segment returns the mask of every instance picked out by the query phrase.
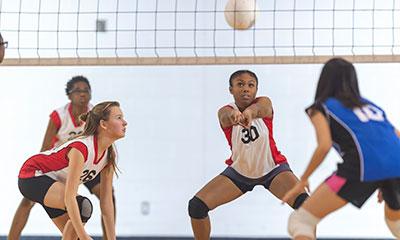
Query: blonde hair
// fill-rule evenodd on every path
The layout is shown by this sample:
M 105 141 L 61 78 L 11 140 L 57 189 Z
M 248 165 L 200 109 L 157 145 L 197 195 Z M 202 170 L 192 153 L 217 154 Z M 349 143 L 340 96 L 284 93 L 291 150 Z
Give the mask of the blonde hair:
M 98 135 L 98 129 L 101 120 L 107 121 L 109 118 L 111 110 L 111 107 L 118 107 L 120 106 L 119 102 L 115 101 L 105 101 L 107 102 L 102 102 L 94 106 L 93 109 L 84 114 L 80 115 L 80 120 L 86 123 L 85 124 L 84 130 L 81 136 L 94 136 Z M 111 165 L 115 172 L 118 168 L 116 162 L 116 153 L 112 144 L 108 149 L 107 157 L 108 163 Z

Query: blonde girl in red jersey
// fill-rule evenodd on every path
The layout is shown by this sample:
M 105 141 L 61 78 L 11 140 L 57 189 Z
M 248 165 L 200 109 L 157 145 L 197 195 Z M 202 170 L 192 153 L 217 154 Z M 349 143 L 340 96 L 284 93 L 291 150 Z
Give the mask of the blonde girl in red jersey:
M 117 140 L 124 137 L 127 123 L 124 119 L 118 102 L 104 102 L 97 105 L 87 113 L 82 115 L 81 119 L 85 122 L 85 128 L 82 136 L 69 141 L 54 149 L 33 156 L 26 161 L 20 171 L 18 184 L 22 195 L 32 201 L 40 203 L 62 233 L 64 239 L 93 239 L 85 232 L 84 223 L 91 217 L 92 207 L 90 200 L 77 194 L 79 184 L 89 181 L 101 173 L 100 190 L 100 205 L 103 219 L 108 239 L 116 239 L 114 219 L 114 212 L 112 198 L 112 181 L 116 167 L 113 143 Z

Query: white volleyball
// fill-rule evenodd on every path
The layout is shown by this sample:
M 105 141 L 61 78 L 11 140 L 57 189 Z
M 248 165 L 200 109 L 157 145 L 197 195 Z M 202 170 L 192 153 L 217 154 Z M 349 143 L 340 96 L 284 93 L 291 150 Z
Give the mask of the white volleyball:
M 227 4 L 226 4 L 224 13 L 226 21 L 233 29 L 243 30 L 251 28 L 255 24 L 256 14 L 257 9 L 256 0 L 228 0 Z

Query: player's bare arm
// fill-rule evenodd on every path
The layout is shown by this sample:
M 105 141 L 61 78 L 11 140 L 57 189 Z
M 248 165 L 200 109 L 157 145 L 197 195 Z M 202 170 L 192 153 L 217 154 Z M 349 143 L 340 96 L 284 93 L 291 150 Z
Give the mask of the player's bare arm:
M 238 110 L 232 108 L 228 106 L 224 106 L 226 107 L 222 107 L 218 112 L 218 117 L 222 128 L 225 128 L 230 127 L 234 125 L 239 124 L 241 119 L 242 119 L 242 113 Z
M 246 127 L 250 127 L 251 121 L 256 118 L 272 117 L 273 112 L 271 100 L 267 97 L 260 97 L 256 98 L 253 104 L 252 104 L 244 110 L 242 114 L 243 114 L 242 125 Z

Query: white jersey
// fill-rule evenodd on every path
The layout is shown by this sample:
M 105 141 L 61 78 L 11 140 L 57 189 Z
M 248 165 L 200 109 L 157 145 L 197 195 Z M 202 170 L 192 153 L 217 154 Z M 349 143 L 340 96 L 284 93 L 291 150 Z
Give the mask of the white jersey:
M 84 164 L 80 179 L 80 184 L 94 179 L 108 163 L 107 158 L 107 149 L 102 153 L 97 152 L 97 137 L 91 136 L 86 137 L 79 137 L 65 143 L 60 146 L 33 156 L 24 163 L 19 174 L 19 178 L 27 178 L 45 175 L 59 182 L 65 183 L 68 173 L 68 168 L 69 160 L 67 156 L 70 149 L 74 148 L 81 152 L 84 157 Z
M 72 113 L 72 105 L 73 104 L 69 103 L 53 111 L 50 116 L 51 119 L 58 129 L 56 137 L 57 138 L 52 140 L 52 147 L 56 147 L 72 139 L 83 132 L 84 128 L 84 124 L 81 123 L 79 119 L 75 119 Z M 93 106 L 89 103 L 87 111 L 91 110 Z
M 233 126 L 223 129 L 226 137 L 231 148 L 232 154 L 230 158 L 225 162 L 242 175 L 249 178 L 258 178 L 267 174 L 280 164 L 287 162 L 285 156 L 280 153 L 277 148 L 273 138 L 272 125 L 272 118 L 264 117 L 266 118 L 261 118 L 253 119 L 251 123 L 251 127 L 248 129 L 238 125 Z M 234 109 L 239 110 L 235 103 L 232 103 L 228 105 Z

